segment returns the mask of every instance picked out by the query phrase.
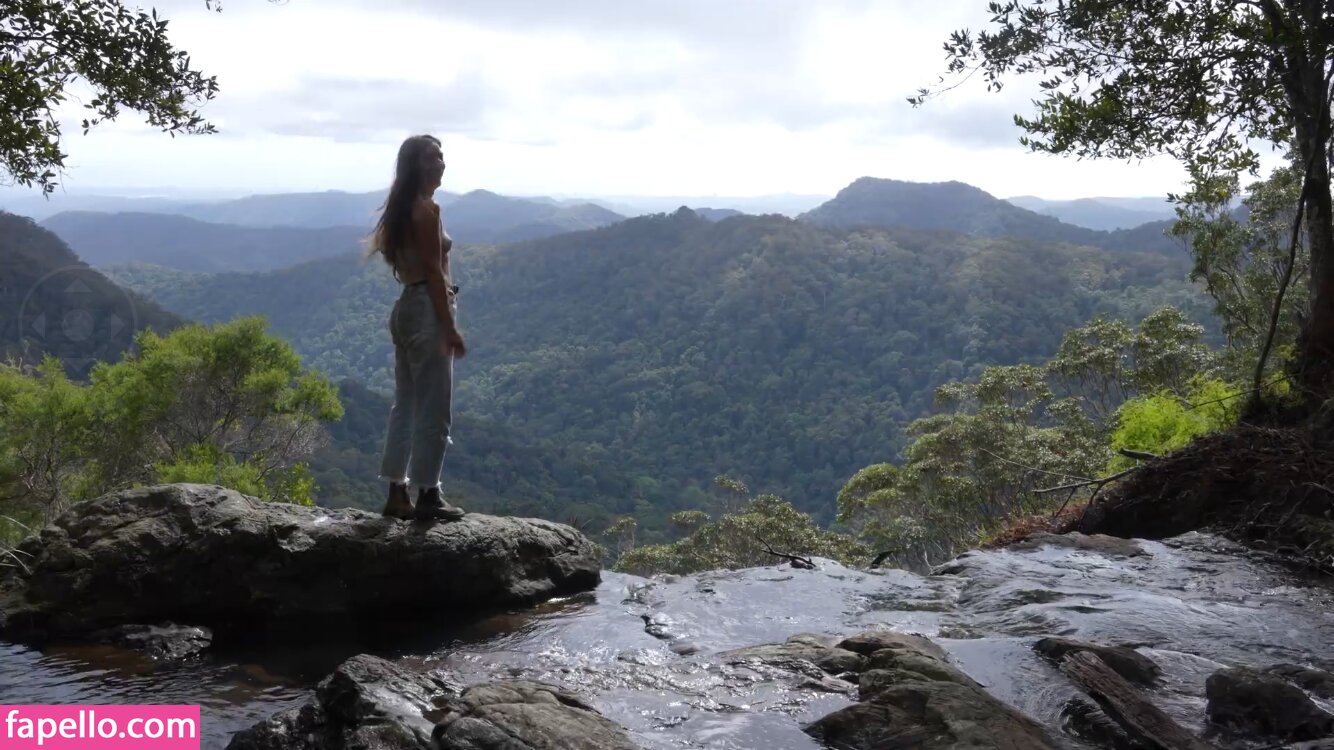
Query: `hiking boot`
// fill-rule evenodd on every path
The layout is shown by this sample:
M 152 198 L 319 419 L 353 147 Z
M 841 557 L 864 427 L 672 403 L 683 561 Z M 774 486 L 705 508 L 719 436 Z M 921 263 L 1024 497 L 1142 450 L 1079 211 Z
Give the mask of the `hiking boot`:
M 438 487 L 428 487 L 419 491 L 413 518 L 420 521 L 457 521 L 462 519 L 467 512 L 444 501 Z
M 391 482 L 386 503 L 382 514 L 388 517 L 406 520 L 412 518 L 414 511 L 409 495 L 407 485 Z

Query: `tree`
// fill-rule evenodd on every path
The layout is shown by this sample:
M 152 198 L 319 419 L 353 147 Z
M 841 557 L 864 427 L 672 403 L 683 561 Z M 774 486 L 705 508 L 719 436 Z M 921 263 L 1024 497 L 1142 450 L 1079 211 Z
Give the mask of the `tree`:
M 119 0 L 0 0 L 0 169 L 22 186 L 40 185 L 44 192 L 51 192 L 67 155 L 61 149 L 62 131 L 56 109 L 69 99 L 74 82 L 81 81 L 91 89 L 82 126 L 85 133 L 97 124 L 117 118 L 125 108 L 142 113 L 148 124 L 170 134 L 211 133 L 215 129 L 198 114 L 197 107 L 217 94 L 217 80 L 194 69 L 188 54 L 173 47 L 167 37 L 168 24 L 153 11 L 131 10 Z
M 296 355 L 285 342 L 268 336 L 260 319 L 252 318 L 210 328 L 192 324 L 164 336 L 144 331 L 137 336 L 138 349 L 115 364 L 98 363 L 86 385 L 68 380 L 60 361 L 50 356 L 35 370 L 0 364 L 0 514 L 28 527 L 44 524 L 73 503 L 119 489 L 148 483 L 184 481 L 220 484 L 261 498 L 305 504 L 313 503 L 314 483 L 303 462 L 323 440 L 323 422 L 340 418 L 343 411 L 332 386 L 319 375 L 303 371 Z M 0 538 L 13 530 L 0 523 Z
M 1167 306 L 1146 317 L 1136 330 L 1116 320 L 1096 319 L 1067 333 L 1056 355 L 1044 364 L 988 367 L 975 382 L 951 382 L 936 390 L 940 413 L 914 421 L 906 430 L 915 440 L 905 449 L 903 465 L 877 464 L 866 467 L 850 479 L 838 495 L 838 520 L 899 564 L 925 567 L 977 542 L 979 538 L 1016 517 L 1041 511 L 1073 498 L 1081 485 L 1054 495 L 1038 491 L 1101 477 L 1113 460 L 1112 446 L 1148 450 L 1179 446 L 1179 440 L 1216 428 L 1226 412 L 1189 412 L 1181 401 L 1199 396 L 1201 379 L 1213 374 L 1213 358 L 1200 341 L 1204 329 Z M 1127 410 L 1126 405 L 1141 396 L 1156 399 L 1146 408 Z
M 0 506 L 8 517 L 5 524 L 0 524 L 0 543 L 16 530 L 9 527 L 15 515 L 36 523 L 46 523 L 65 508 L 71 500 L 81 495 L 85 482 L 88 448 L 94 425 L 89 413 L 87 391 L 69 380 L 60 361 L 49 356 L 37 368 L 27 371 L 11 365 L 0 366 L 0 499 L 5 501 Z
M 1020 141 L 1038 152 L 1130 159 L 1164 153 L 1183 161 L 1194 175 L 1224 175 L 1257 168 L 1258 156 L 1250 144 L 1259 140 L 1292 150 L 1303 176 L 1298 221 L 1304 220 L 1310 250 L 1309 305 L 1293 369 L 1307 399 L 1318 403 L 1334 392 L 1334 218 L 1331 214 L 1329 147 L 1334 10 L 1322 0 L 1010 0 L 990 3 L 991 29 L 956 31 L 945 45 L 949 75 L 965 77 L 980 71 L 990 90 L 1000 89 L 1008 76 L 1030 74 L 1045 76 L 1034 117 L 1015 116 L 1015 122 L 1028 133 Z M 945 89 L 923 89 L 909 100 L 918 105 Z
M 1214 309 L 1228 343 L 1225 353 L 1228 376 L 1240 382 L 1250 375 L 1267 340 L 1271 324 L 1275 324 L 1274 343 L 1283 355 L 1278 361 L 1290 360 L 1297 340 L 1301 318 L 1309 306 L 1309 292 L 1302 283 L 1309 274 L 1309 255 L 1305 242 L 1299 243 L 1295 256 L 1288 245 L 1301 190 L 1302 173 L 1296 165 L 1276 169 L 1267 179 L 1252 184 L 1241 203 L 1244 213 L 1233 208 L 1241 188 L 1237 175 L 1199 176 L 1178 210 L 1179 218 L 1171 233 L 1186 239 L 1194 261 L 1191 278 L 1202 283 L 1214 301 Z M 1274 302 L 1285 277 L 1290 274 L 1294 283 L 1284 296 L 1277 321 L 1272 320 Z
M 144 479 L 151 463 L 160 474 L 163 467 L 196 465 L 202 460 L 228 458 L 247 465 L 260 483 L 293 481 L 277 477 L 318 448 L 326 435 L 321 422 L 340 419 L 343 411 L 334 387 L 320 375 L 303 371 L 300 360 L 289 344 L 266 334 L 263 318 L 250 317 L 211 327 L 189 324 L 163 337 L 148 330 L 136 337 L 137 349 L 117 364 L 98 364 L 90 376 L 96 418 L 104 427 L 98 448 L 100 483 L 106 490 Z M 183 468 L 185 476 L 198 474 Z
M 795 555 L 824 557 L 848 564 L 864 563 L 869 551 L 852 537 L 818 528 L 811 517 L 777 495 L 765 494 L 749 499 L 740 509 L 711 521 L 700 511 L 690 511 L 676 515 L 674 519 L 693 529 L 685 538 L 669 544 L 642 545 L 624 550 L 617 560 L 614 569 L 636 575 L 685 574 L 708 570 L 741 568 L 773 564 L 782 560 L 772 552 Z

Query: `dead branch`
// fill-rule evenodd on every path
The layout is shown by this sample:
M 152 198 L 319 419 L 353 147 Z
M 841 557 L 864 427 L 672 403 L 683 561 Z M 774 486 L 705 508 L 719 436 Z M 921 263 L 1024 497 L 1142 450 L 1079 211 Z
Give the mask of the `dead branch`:
M 880 563 L 884 563 L 884 560 L 890 559 L 890 555 L 894 554 L 900 550 L 886 550 L 875 556 L 875 559 L 871 559 L 871 565 L 865 567 L 880 567 Z
M 1117 451 L 1119 455 L 1136 460 L 1148 461 L 1159 460 L 1163 457 L 1161 455 L 1148 452 L 1134 450 L 1125 448 L 1122 448 Z
M 1092 486 L 1096 488 L 1095 492 L 1110 483 L 1123 478 L 1139 470 L 1139 467 L 1133 467 L 1112 475 L 1097 479 L 1090 479 L 1059 486 L 1034 490 L 1033 493 L 1039 495 L 1051 494 L 1059 491 L 1072 490 Z
M 1025 464 L 1006 458 L 984 448 L 978 450 L 989 455 L 1003 462 L 1025 470 L 1065 479 L 1074 479 L 1091 482 L 1095 480 L 1080 476 L 1059 472 L 1054 472 Z
M 763 537 L 755 536 L 756 540 L 763 544 L 767 553 L 773 556 L 785 559 L 789 561 L 793 567 L 804 569 L 814 569 L 815 565 L 811 559 L 795 555 L 775 551 Z
M 13 567 L 17 566 L 23 570 L 25 574 L 31 574 L 31 570 L 16 553 L 20 552 L 19 550 L 11 549 L 0 550 L 0 555 L 13 561 L 17 565 L 13 565 L 6 563 L 0 563 L 0 566 L 7 567 Z

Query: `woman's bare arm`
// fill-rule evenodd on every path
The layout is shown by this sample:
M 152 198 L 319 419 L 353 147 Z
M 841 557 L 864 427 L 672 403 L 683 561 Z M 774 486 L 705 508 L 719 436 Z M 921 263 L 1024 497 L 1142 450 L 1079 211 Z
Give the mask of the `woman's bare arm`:
M 449 301 L 449 293 L 443 269 L 439 207 L 431 201 L 423 200 L 417 203 L 413 211 L 413 241 L 425 273 L 428 292 L 444 333 L 445 345 L 454 349 L 456 357 L 466 355 L 466 347 L 456 325 Z

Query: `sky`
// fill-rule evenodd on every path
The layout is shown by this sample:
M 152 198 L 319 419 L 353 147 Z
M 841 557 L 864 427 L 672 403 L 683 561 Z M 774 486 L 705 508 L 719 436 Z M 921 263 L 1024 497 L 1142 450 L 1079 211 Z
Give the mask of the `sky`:
M 398 143 L 411 133 L 428 132 L 442 138 L 448 167 L 443 188 L 459 192 L 481 188 L 512 195 L 593 196 L 833 194 L 861 175 L 926 182 L 960 180 L 1002 197 L 1031 194 L 1046 198 L 1164 195 L 1182 187 L 1183 171 L 1169 159 L 1139 162 L 1093 161 L 1031 153 L 1019 144 L 1012 114 L 1031 111 L 1035 82 L 1017 80 L 997 94 L 972 81 L 915 110 L 905 98 L 938 79 L 947 64 L 941 45 L 953 29 L 984 24 L 986 0 L 314 0 L 223 0 L 222 13 L 208 11 L 203 0 L 166 0 L 156 5 L 174 43 L 190 53 L 195 66 L 218 79 L 220 94 L 200 110 L 221 131 L 215 135 L 171 138 L 138 122 L 130 112 L 84 137 L 76 125 L 82 109 L 67 104 L 65 190 L 219 195 L 318 190 L 372 190 L 388 186 Z

